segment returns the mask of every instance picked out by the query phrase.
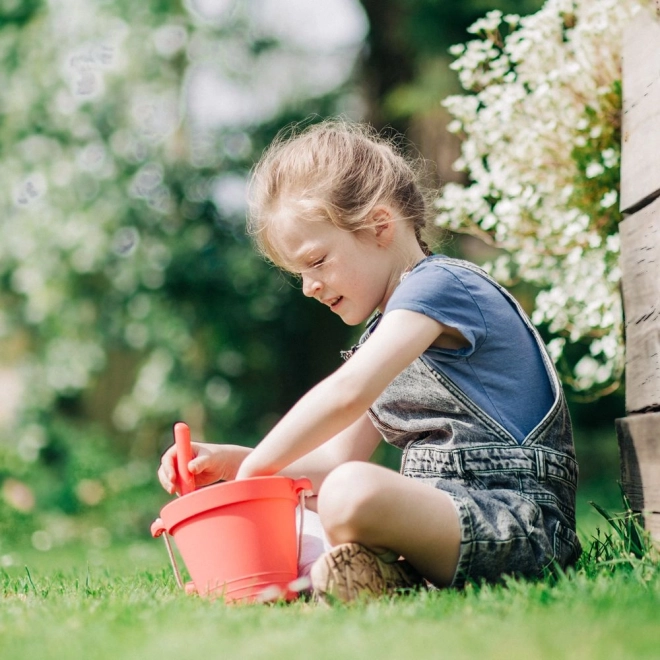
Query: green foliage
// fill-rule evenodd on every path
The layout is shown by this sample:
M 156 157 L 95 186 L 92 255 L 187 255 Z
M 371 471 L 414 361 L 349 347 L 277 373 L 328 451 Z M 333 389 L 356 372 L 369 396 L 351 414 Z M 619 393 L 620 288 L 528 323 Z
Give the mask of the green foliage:
M 155 481 L 155 463 L 142 458 L 127 459 L 114 449 L 104 430 L 88 425 L 75 426 L 56 421 L 48 427 L 48 438 L 35 456 L 28 463 L 16 456 L 0 470 L 0 538 L 11 539 L 12 545 L 32 544 L 46 551 L 95 534 L 101 544 L 106 544 L 112 540 L 131 539 L 145 534 L 166 497 Z
M 600 97 L 601 105 L 599 110 L 586 106 L 584 119 L 579 123 L 572 156 L 577 166 L 577 172 L 573 184 L 573 191 L 568 203 L 588 216 L 591 220 L 592 225 L 604 239 L 618 233 L 618 225 L 622 218 L 619 209 L 619 204 L 622 92 L 620 80 L 615 80 L 608 92 Z
M 254 444 L 301 392 L 335 366 L 349 331 L 310 306 L 274 269 L 257 257 L 244 235 L 243 187 L 249 167 L 282 124 L 315 113 L 319 116 L 336 112 L 342 89 L 314 93 L 295 89 L 261 115 L 212 127 L 196 120 L 187 95 L 193 73 L 219 67 L 224 78 L 249 88 L 251 71 L 263 69 L 269 58 L 288 56 L 287 45 L 256 25 L 251 8 L 240 3 L 212 21 L 182 6 L 151 0 L 141 3 L 5 3 L 0 28 L 0 69 L 3 74 L 3 94 L 0 100 L 0 216 L 0 360 L 12 368 L 22 387 L 15 422 L 0 429 L 0 482 L 15 478 L 32 490 L 40 511 L 79 513 L 118 506 L 117 498 L 154 503 L 141 489 L 152 489 L 159 452 L 171 442 L 171 424 L 179 418 L 190 422 L 196 438 Z M 12 526 L 15 507 L 0 499 L 0 525 Z M 113 490 L 111 474 L 124 468 L 129 485 Z M 84 488 L 90 493 L 106 493 L 96 505 L 84 505 Z M 143 521 L 133 508 L 134 525 Z
M 403 130 L 407 123 L 427 113 L 437 111 L 439 98 L 458 90 L 457 78 L 449 69 L 450 58 L 448 52 L 449 46 L 465 40 L 467 28 L 488 10 L 498 9 L 505 13 L 528 14 L 540 8 L 542 0 L 419 0 L 399 1 L 361 0 L 373 27 L 370 34 L 369 79 L 378 81 L 378 111 L 386 122 L 398 122 Z

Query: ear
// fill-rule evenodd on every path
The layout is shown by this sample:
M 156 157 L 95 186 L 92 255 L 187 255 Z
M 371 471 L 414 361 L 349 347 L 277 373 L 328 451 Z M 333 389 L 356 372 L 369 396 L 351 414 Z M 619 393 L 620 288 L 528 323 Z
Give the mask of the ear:
M 371 227 L 375 234 L 376 239 L 379 245 L 385 247 L 391 243 L 394 237 L 395 224 L 395 220 L 393 212 L 388 206 L 382 205 L 378 205 L 373 210 L 370 217 L 370 221 Z

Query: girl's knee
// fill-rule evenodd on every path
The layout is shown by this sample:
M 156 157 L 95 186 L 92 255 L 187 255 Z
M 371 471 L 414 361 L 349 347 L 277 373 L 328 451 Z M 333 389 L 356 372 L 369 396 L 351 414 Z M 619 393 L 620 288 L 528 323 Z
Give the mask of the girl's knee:
M 343 464 L 330 472 L 324 481 L 318 495 L 318 512 L 324 528 L 334 542 L 342 542 L 359 539 L 354 538 L 361 528 L 370 524 L 376 501 L 381 490 L 374 465 L 364 462 L 355 461 Z

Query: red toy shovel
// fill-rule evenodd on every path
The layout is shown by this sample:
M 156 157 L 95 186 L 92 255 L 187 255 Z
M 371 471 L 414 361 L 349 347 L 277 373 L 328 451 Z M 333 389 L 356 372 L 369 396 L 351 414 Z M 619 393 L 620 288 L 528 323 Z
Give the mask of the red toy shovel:
M 174 426 L 174 436 L 177 454 L 177 467 L 178 471 L 179 489 L 182 496 L 195 491 L 195 476 L 189 472 L 188 465 L 193 457 L 192 453 L 190 431 L 188 425 L 182 422 L 177 422 Z

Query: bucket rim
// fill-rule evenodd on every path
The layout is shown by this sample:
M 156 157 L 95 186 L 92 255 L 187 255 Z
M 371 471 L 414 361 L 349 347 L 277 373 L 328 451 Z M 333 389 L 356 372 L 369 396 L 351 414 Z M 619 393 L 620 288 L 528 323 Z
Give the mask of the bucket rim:
M 236 481 L 223 482 L 204 487 L 182 496 L 167 504 L 161 509 L 160 516 L 164 530 L 168 533 L 183 522 L 188 519 L 208 511 L 230 505 L 252 500 L 267 499 L 287 499 L 295 503 L 298 502 L 300 490 L 311 490 L 311 482 L 306 478 L 295 479 L 279 475 L 271 476 L 253 477 Z

